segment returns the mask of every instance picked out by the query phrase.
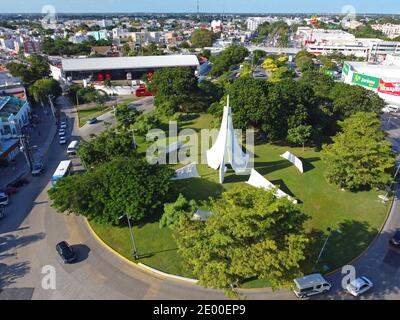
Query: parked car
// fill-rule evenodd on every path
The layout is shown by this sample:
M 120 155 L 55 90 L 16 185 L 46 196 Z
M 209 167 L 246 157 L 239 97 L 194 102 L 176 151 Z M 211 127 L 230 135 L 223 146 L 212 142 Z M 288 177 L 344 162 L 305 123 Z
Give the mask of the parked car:
M 94 118 L 89 119 L 87 122 L 89 124 L 96 124 L 98 121 L 98 119 L 94 117 Z
M 67 140 L 65 136 L 61 137 L 60 136 L 59 144 L 62 145 L 66 144 Z
M 76 254 L 73 250 L 71 246 L 65 241 L 62 241 L 56 245 L 56 249 L 58 253 L 62 259 L 65 264 L 70 263 L 72 263 L 76 258 Z
M 5 193 L 0 193 L 0 207 L 3 206 L 7 206 L 9 203 L 9 198 L 7 194 Z
M 397 230 L 393 236 L 389 241 L 390 244 L 395 247 L 400 248 L 400 229 L 398 230 Z
M 305 298 L 311 296 L 319 294 L 326 293 L 333 287 L 321 274 L 317 273 L 294 279 L 295 286 L 293 290 L 297 297 L 301 298 Z
M 14 187 L 9 187 L 1 189 L 0 188 L 0 193 L 4 193 L 8 195 L 9 196 L 14 194 L 18 192 L 18 189 Z
M 67 127 L 67 125 L 65 124 L 60 124 L 60 129 L 66 129 Z
M 65 136 L 66 132 L 65 129 L 60 129 L 59 132 L 59 136 L 61 137 Z
M 346 288 L 348 292 L 354 296 L 358 296 L 364 293 L 369 290 L 373 287 L 373 283 L 367 278 L 365 276 L 361 276 L 361 277 L 355 279 L 348 284 L 347 288 Z
M 39 162 L 33 164 L 31 173 L 33 176 L 37 176 L 41 174 L 43 171 L 43 163 Z

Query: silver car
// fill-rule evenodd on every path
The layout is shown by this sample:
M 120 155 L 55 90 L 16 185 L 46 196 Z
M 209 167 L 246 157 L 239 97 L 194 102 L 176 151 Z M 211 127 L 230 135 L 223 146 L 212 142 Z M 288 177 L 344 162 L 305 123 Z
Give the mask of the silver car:
M 364 293 L 369 290 L 373 287 L 373 283 L 367 278 L 365 276 L 361 276 L 361 277 L 355 279 L 348 284 L 346 289 L 349 293 L 356 297 Z

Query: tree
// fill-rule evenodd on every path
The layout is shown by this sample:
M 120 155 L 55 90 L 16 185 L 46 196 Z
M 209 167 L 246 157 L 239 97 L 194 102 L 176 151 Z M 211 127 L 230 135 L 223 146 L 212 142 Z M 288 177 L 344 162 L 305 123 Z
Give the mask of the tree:
M 359 190 L 368 189 L 372 187 L 382 188 L 386 184 L 390 183 L 391 177 L 390 173 L 393 168 L 395 161 L 395 156 L 391 149 L 391 145 L 386 139 L 386 134 L 381 128 L 381 123 L 377 114 L 373 113 L 369 113 L 359 112 L 339 124 L 342 130 L 333 139 L 333 144 L 323 146 L 323 157 L 327 165 L 326 172 L 326 177 L 329 182 L 341 188 L 352 190 Z
M 198 203 L 194 200 L 188 200 L 180 193 L 178 198 L 174 203 L 168 203 L 164 204 L 164 212 L 159 222 L 160 228 L 167 227 L 172 228 L 170 229 L 175 229 L 179 222 L 182 217 L 191 218 L 193 214 L 198 210 Z
M 115 110 L 115 117 L 118 123 L 119 124 L 124 128 L 128 128 L 135 123 L 136 120 L 141 113 L 135 108 L 129 107 L 128 103 L 125 103 L 118 105 Z
M 97 165 L 108 162 L 117 157 L 131 157 L 135 152 L 135 147 L 133 133 L 123 129 L 118 131 L 112 128 L 110 128 L 89 141 L 81 144 L 78 150 L 78 154 L 82 161 L 86 166 L 89 169 Z
M 335 84 L 330 94 L 330 98 L 333 103 L 333 110 L 336 114 L 336 118 L 339 120 L 342 120 L 358 112 L 372 112 L 379 113 L 385 105 L 384 101 L 374 92 L 366 89 L 359 86 L 354 86 L 340 82 Z
M 192 32 L 191 37 L 191 42 L 193 46 L 199 48 L 210 47 L 213 45 L 214 37 L 214 32 L 206 29 L 197 29 Z
M 45 100 L 46 101 L 47 101 L 49 96 L 53 96 L 57 98 L 59 96 L 62 94 L 62 90 L 58 82 L 52 78 L 44 78 L 46 79 L 41 79 L 34 82 L 29 88 L 29 92 L 36 102 L 40 103 L 43 105 Z
M 73 213 L 101 223 L 118 224 L 120 215 L 128 214 L 132 220 L 138 221 L 155 212 L 168 196 L 171 184 L 170 178 L 172 174 L 172 170 L 165 166 L 155 165 L 149 165 L 144 159 L 130 158 L 117 158 L 109 162 L 100 165 L 94 169 L 83 174 L 66 177 L 58 181 L 56 187 L 49 190 L 49 196 L 53 202 L 52 206 L 59 212 Z
M 227 71 L 233 66 L 243 62 L 245 58 L 249 55 L 249 51 L 245 47 L 233 45 L 229 47 L 224 50 L 218 55 L 211 57 L 211 61 L 213 64 L 210 74 L 211 76 L 218 77 L 222 75 L 223 73 Z
M 288 282 L 300 274 L 299 263 L 305 259 L 304 252 L 307 240 L 304 234 L 303 224 L 307 220 L 307 216 L 296 206 L 286 198 L 277 199 L 272 192 L 248 186 L 231 189 L 223 193 L 221 199 L 213 200 L 210 209 L 212 215 L 206 222 L 194 221 L 184 217 L 180 220 L 176 234 L 177 245 L 186 267 L 193 272 L 203 286 L 214 288 L 223 289 L 231 296 L 233 292 L 232 285 L 241 284 L 244 280 L 254 277 L 261 279 L 269 279 L 273 288 Z
M 314 69 L 315 67 L 313 60 L 314 57 L 316 57 L 305 50 L 302 50 L 296 54 L 295 61 L 296 64 L 299 69 L 303 72 L 305 71 Z
M 28 85 L 32 84 L 36 81 L 46 77 L 50 75 L 48 60 L 42 56 L 36 55 L 31 55 L 27 60 L 27 65 L 19 63 L 14 62 L 7 64 L 7 68 L 14 77 L 20 77 L 23 82 Z
M 305 145 L 309 140 L 311 138 L 312 132 L 312 126 L 308 125 L 301 125 L 294 128 L 289 129 L 288 132 L 287 140 L 295 144 L 302 145 L 304 152 Z

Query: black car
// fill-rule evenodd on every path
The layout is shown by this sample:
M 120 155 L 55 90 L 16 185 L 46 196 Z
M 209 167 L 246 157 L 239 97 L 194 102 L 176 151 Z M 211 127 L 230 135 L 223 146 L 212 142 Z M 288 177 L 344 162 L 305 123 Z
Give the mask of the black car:
M 90 124 L 95 124 L 99 121 L 98 120 L 97 118 L 92 118 L 88 120 L 87 123 Z
M 397 230 L 396 232 L 390 241 L 390 244 L 396 247 L 400 248 L 400 230 Z
M 66 241 L 62 241 L 56 245 L 56 249 L 58 253 L 61 257 L 62 258 L 64 263 L 72 263 L 76 258 L 76 254 Z

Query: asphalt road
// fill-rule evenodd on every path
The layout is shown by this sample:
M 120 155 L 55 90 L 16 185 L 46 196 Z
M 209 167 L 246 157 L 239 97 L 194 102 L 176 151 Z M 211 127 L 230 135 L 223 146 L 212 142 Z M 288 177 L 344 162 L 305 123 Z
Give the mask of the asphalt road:
M 51 145 L 46 161 L 46 170 L 44 175 L 35 179 L 15 196 L 12 203 L 8 208 L 9 216 L 0 223 L 0 293 L 0 299 L 182 299 L 204 299 L 209 300 L 226 298 L 221 291 L 209 290 L 202 287 L 164 278 L 142 271 L 116 256 L 105 248 L 92 236 L 82 218 L 58 214 L 51 208 L 47 193 L 50 177 L 60 161 L 67 158 L 64 148 L 56 141 Z M 374 289 L 363 297 L 369 299 L 400 299 L 399 254 L 388 249 L 387 242 L 396 227 L 400 227 L 398 196 L 390 217 L 382 233 L 368 252 L 354 263 L 358 272 L 370 277 L 376 284 Z M 69 128 L 72 140 L 81 134 L 87 137 L 102 130 L 102 124 L 84 127 L 79 130 L 74 125 L 76 115 L 74 109 L 69 106 L 68 101 L 63 100 L 63 110 L 70 119 Z M 64 265 L 56 254 L 55 245 L 62 240 L 66 240 L 75 247 L 78 254 L 78 261 L 70 265 Z M 273 292 L 268 289 L 244 291 L 248 299 L 295 299 L 295 295 L 287 290 Z M 42 271 L 44 266 L 54 266 L 56 277 L 56 289 L 43 289 L 42 284 L 43 275 Z M 353 298 L 343 293 L 340 288 L 341 276 L 338 272 L 329 278 L 334 284 L 334 290 L 327 295 L 317 298 L 340 299 Z M 395 118 L 389 125 L 393 141 L 400 144 L 400 118 Z

